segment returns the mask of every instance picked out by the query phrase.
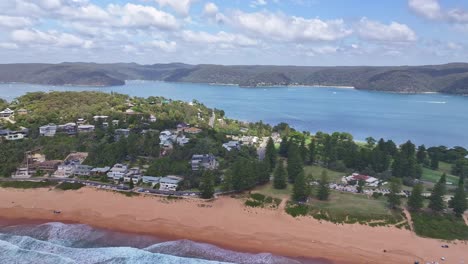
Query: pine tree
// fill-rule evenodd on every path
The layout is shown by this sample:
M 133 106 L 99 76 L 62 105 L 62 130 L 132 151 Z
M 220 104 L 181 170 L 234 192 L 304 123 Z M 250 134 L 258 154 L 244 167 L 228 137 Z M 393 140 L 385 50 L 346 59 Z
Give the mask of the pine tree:
M 270 173 L 276 166 L 277 156 L 278 156 L 274 143 L 273 139 L 270 137 L 268 140 L 266 147 L 265 154 L 265 161 L 268 162 Z
M 264 161 L 266 160 L 257 162 L 256 161 L 255 168 L 257 180 L 258 183 L 263 184 L 268 183 L 270 180 L 270 170 L 268 161 Z
M 308 151 L 305 143 L 305 139 L 304 137 L 301 141 L 301 143 L 299 149 L 300 154 L 301 158 L 301 160 L 302 160 L 304 164 L 307 158 Z
M 282 160 L 281 159 L 278 163 L 274 173 L 273 187 L 276 189 L 285 189 L 287 186 L 286 180 L 287 176 L 286 175 L 286 171 Z
M 431 169 L 436 170 L 439 168 L 439 160 L 438 155 L 439 154 L 435 153 L 431 155 L 431 163 L 430 165 Z
M 424 145 L 420 145 L 422 146 L 419 146 L 416 154 L 417 160 L 417 161 L 419 164 L 423 164 L 425 163 L 427 159 L 427 155 L 425 146 Z
M 134 187 L 134 184 L 132 179 L 130 179 L 129 186 L 129 187 L 131 191 Z
M 411 194 L 408 199 L 408 206 L 411 211 L 419 211 L 423 206 L 424 197 L 422 195 L 423 189 L 423 185 L 421 184 L 416 184 L 413 188 Z
M 454 212 L 457 216 L 462 216 L 464 213 L 468 208 L 466 197 L 467 199 L 466 194 L 464 186 L 464 181 L 462 177 L 461 176 L 459 183 L 459 184 L 452 199 L 450 200 L 449 204 L 450 208 L 452 208 Z
M 329 187 L 327 171 L 325 170 L 323 170 L 321 176 L 321 178 L 319 182 L 319 187 L 317 195 L 317 198 L 320 200 L 328 200 L 330 192 Z
M 401 203 L 401 198 L 399 194 L 401 191 L 401 180 L 397 178 L 393 178 L 390 182 L 390 188 L 389 186 L 390 192 L 388 195 L 388 203 L 390 208 L 393 209 L 397 208 Z
M 437 184 L 435 185 L 433 190 L 429 199 L 430 200 L 429 207 L 429 208 L 435 212 L 440 212 L 444 210 L 446 206 L 445 205 L 443 198 L 446 193 L 445 182 L 446 182 L 445 177 L 445 173 L 444 173 Z
M 289 182 L 294 183 L 295 179 L 300 172 L 303 171 L 303 162 L 300 155 L 297 145 L 293 144 L 291 144 L 288 154 L 288 161 L 287 165 L 288 177 Z
M 311 143 L 309 145 L 309 155 L 308 160 L 309 164 L 313 164 L 316 160 L 316 143 L 315 139 L 312 139 Z
M 288 138 L 285 136 L 284 135 L 280 144 L 279 151 L 279 155 L 283 157 L 287 157 L 288 154 L 289 144 Z
M 297 175 L 296 180 L 293 187 L 293 200 L 298 201 L 306 201 L 309 195 L 309 191 L 308 184 L 305 177 L 304 172 L 304 170 Z
M 213 197 L 215 191 L 214 188 L 214 177 L 211 171 L 210 170 L 207 170 L 203 171 L 201 180 L 200 184 L 201 198 L 206 199 L 214 198 Z

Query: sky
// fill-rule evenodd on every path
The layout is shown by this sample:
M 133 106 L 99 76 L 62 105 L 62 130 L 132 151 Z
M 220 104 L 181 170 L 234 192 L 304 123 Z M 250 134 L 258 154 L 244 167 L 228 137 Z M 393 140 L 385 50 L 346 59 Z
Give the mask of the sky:
M 132 62 L 144 64 L 179 62 L 194 64 L 249 65 L 253 64 L 326 66 L 347 65 L 422 65 L 455 62 L 468 62 L 468 1 L 462 0 L 215 0 L 0 0 L 0 53 L 1 63 L 25 63 L 96 62 L 101 63 Z

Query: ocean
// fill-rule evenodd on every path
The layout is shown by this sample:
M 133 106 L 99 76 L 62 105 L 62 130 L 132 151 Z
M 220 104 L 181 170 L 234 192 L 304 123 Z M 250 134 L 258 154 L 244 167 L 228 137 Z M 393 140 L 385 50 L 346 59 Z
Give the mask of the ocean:
M 173 99 L 188 101 L 195 99 L 211 107 L 225 110 L 226 116 L 245 121 L 262 121 L 271 124 L 286 122 L 301 131 L 350 132 L 356 140 L 363 140 L 368 137 L 391 139 L 398 143 L 402 143 L 408 140 L 428 146 L 444 145 L 449 147 L 456 146 L 468 147 L 468 97 L 442 94 L 401 94 L 366 91 L 352 89 L 313 87 L 272 87 L 244 88 L 235 86 L 145 81 L 128 81 L 125 86 L 95 88 L 91 87 L 47 86 L 24 84 L 0 84 L 0 97 L 9 100 L 29 92 L 38 91 L 76 91 L 89 90 L 120 93 L 143 97 L 154 96 L 162 96 Z
M 79 264 L 143 264 L 147 263 L 168 264 L 210 264 L 233 263 L 258 264 L 319 264 L 328 262 L 320 260 L 297 260 L 273 255 L 268 253 L 254 254 L 237 252 L 217 247 L 213 245 L 185 240 L 167 241 L 152 236 L 124 233 L 95 228 L 82 224 L 69 224 L 56 222 L 46 223 L 28 223 L 16 224 L 9 221 L 0 221 L 0 263 L 31 264 L 29 263 L 52 264 L 70 263 Z

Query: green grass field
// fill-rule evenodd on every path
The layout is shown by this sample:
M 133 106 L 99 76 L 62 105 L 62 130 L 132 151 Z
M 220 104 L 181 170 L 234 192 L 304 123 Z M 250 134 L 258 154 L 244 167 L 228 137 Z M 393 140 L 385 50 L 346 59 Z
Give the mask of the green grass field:
M 421 179 L 427 181 L 434 183 L 438 182 L 443 173 L 442 171 L 438 171 L 427 168 L 423 168 L 423 173 Z M 447 182 L 449 182 L 453 184 L 451 185 L 455 185 L 458 183 L 459 179 L 459 177 L 449 174 L 447 174 Z
M 273 184 L 271 181 L 270 183 L 260 186 L 259 186 L 252 191 L 255 192 L 260 193 L 266 196 L 270 196 L 274 198 L 290 198 L 290 197 L 292 193 L 292 185 L 288 183 L 287 188 L 285 189 L 280 190 L 276 189 L 273 188 Z
M 422 212 L 418 213 L 411 213 L 415 232 L 420 236 L 441 239 L 451 240 L 456 239 L 468 240 L 468 227 L 463 220 L 452 215 L 434 215 L 430 213 Z
M 310 174 L 312 174 L 315 179 L 319 179 L 321 175 L 323 170 L 326 170 L 328 175 L 329 181 L 332 182 L 340 182 L 342 177 L 345 176 L 346 173 L 338 172 L 327 169 L 319 166 L 313 165 L 311 166 L 306 166 L 304 167 L 304 171 L 306 176 Z

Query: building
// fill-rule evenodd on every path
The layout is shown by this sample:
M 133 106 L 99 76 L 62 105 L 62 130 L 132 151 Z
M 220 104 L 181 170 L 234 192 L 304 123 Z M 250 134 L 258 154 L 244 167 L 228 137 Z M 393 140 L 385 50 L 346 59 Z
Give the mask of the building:
M 177 131 L 180 132 L 184 131 L 185 129 L 189 128 L 189 125 L 183 122 L 181 124 L 180 122 L 177 126 Z
M 118 180 L 124 177 L 128 172 L 128 166 L 121 164 L 115 164 L 110 170 L 107 174 L 107 175 L 109 178 L 113 178 L 114 180 Z
M 190 139 L 185 137 L 185 135 L 179 135 L 181 136 L 177 136 L 176 141 L 177 144 L 183 146 L 188 143 L 189 143 Z
M 75 165 L 75 170 L 74 175 L 79 176 L 90 176 L 91 172 L 91 170 L 94 168 L 91 166 L 86 165 L 78 164 L 80 165 Z
M 157 118 L 153 115 L 151 114 L 148 121 L 152 123 L 153 123 L 157 121 Z
M 162 177 L 147 176 L 143 176 L 142 178 L 142 182 L 147 184 L 151 184 L 153 186 L 160 183 L 160 181 Z
M 8 108 L 4 109 L 6 110 L 0 111 L 0 117 L 4 118 L 8 118 L 14 114 L 14 110 L 13 112 L 12 110 Z
M 226 149 L 227 151 L 231 151 L 231 150 L 235 149 L 239 150 L 241 146 L 239 141 L 230 141 L 228 142 L 223 144 L 222 147 Z
M 184 129 L 184 132 L 190 134 L 197 134 L 202 132 L 202 129 L 197 128 L 193 127 L 189 127 L 189 128 Z
M 53 175 L 53 177 L 64 178 L 70 177 L 74 175 L 75 171 L 75 164 L 69 164 L 71 163 L 65 164 L 66 163 L 59 165 L 57 169 Z
M 130 130 L 128 129 L 115 129 L 114 136 L 115 141 L 119 141 L 122 137 L 128 138 L 128 137 L 130 134 Z
M 8 132 L 4 135 L 5 131 L 0 132 L 0 136 L 4 136 L 5 139 L 5 140 L 12 141 L 24 139 L 27 135 L 27 133 L 22 131 L 11 131 L 7 130 Z
M 20 115 L 27 115 L 28 114 L 28 110 L 24 109 L 19 109 L 18 111 L 17 109 L 17 114 Z
M 93 125 L 79 125 L 77 128 L 78 132 L 82 133 L 86 133 L 93 132 L 95 130 L 95 126 Z
M 160 179 L 160 183 L 159 181 L 160 186 L 159 190 L 168 191 L 176 191 L 179 183 L 183 180 L 183 178 L 178 176 L 168 176 Z
M 97 115 L 93 117 L 94 121 L 96 122 L 100 120 L 103 121 L 107 120 L 109 117 L 110 116 L 101 115 Z
M 40 136 L 52 137 L 55 136 L 55 135 L 57 131 L 57 125 L 53 124 L 47 124 L 49 125 L 42 126 L 39 128 L 39 132 Z
M 110 170 L 111 168 L 107 166 L 106 167 L 100 168 L 93 168 L 91 171 L 91 175 L 94 176 L 98 176 L 107 174 Z
M 201 169 L 213 170 L 217 168 L 218 165 L 215 157 L 211 154 L 205 154 L 201 155 L 194 155 L 192 156 L 191 165 L 193 171 L 197 171 Z
M 377 178 L 366 175 L 364 175 L 357 173 L 353 173 L 352 175 L 345 177 L 342 178 L 342 182 L 348 184 L 354 182 L 357 184 L 357 182 L 361 181 L 365 181 L 366 185 L 372 187 L 377 187 L 380 181 Z
M 77 124 L 75 123 L 66 123 L 68 124 L 58 125 L 57 130 L 57 132 L 65 133 L 69 135 L 75 135 L 77 132 Z

